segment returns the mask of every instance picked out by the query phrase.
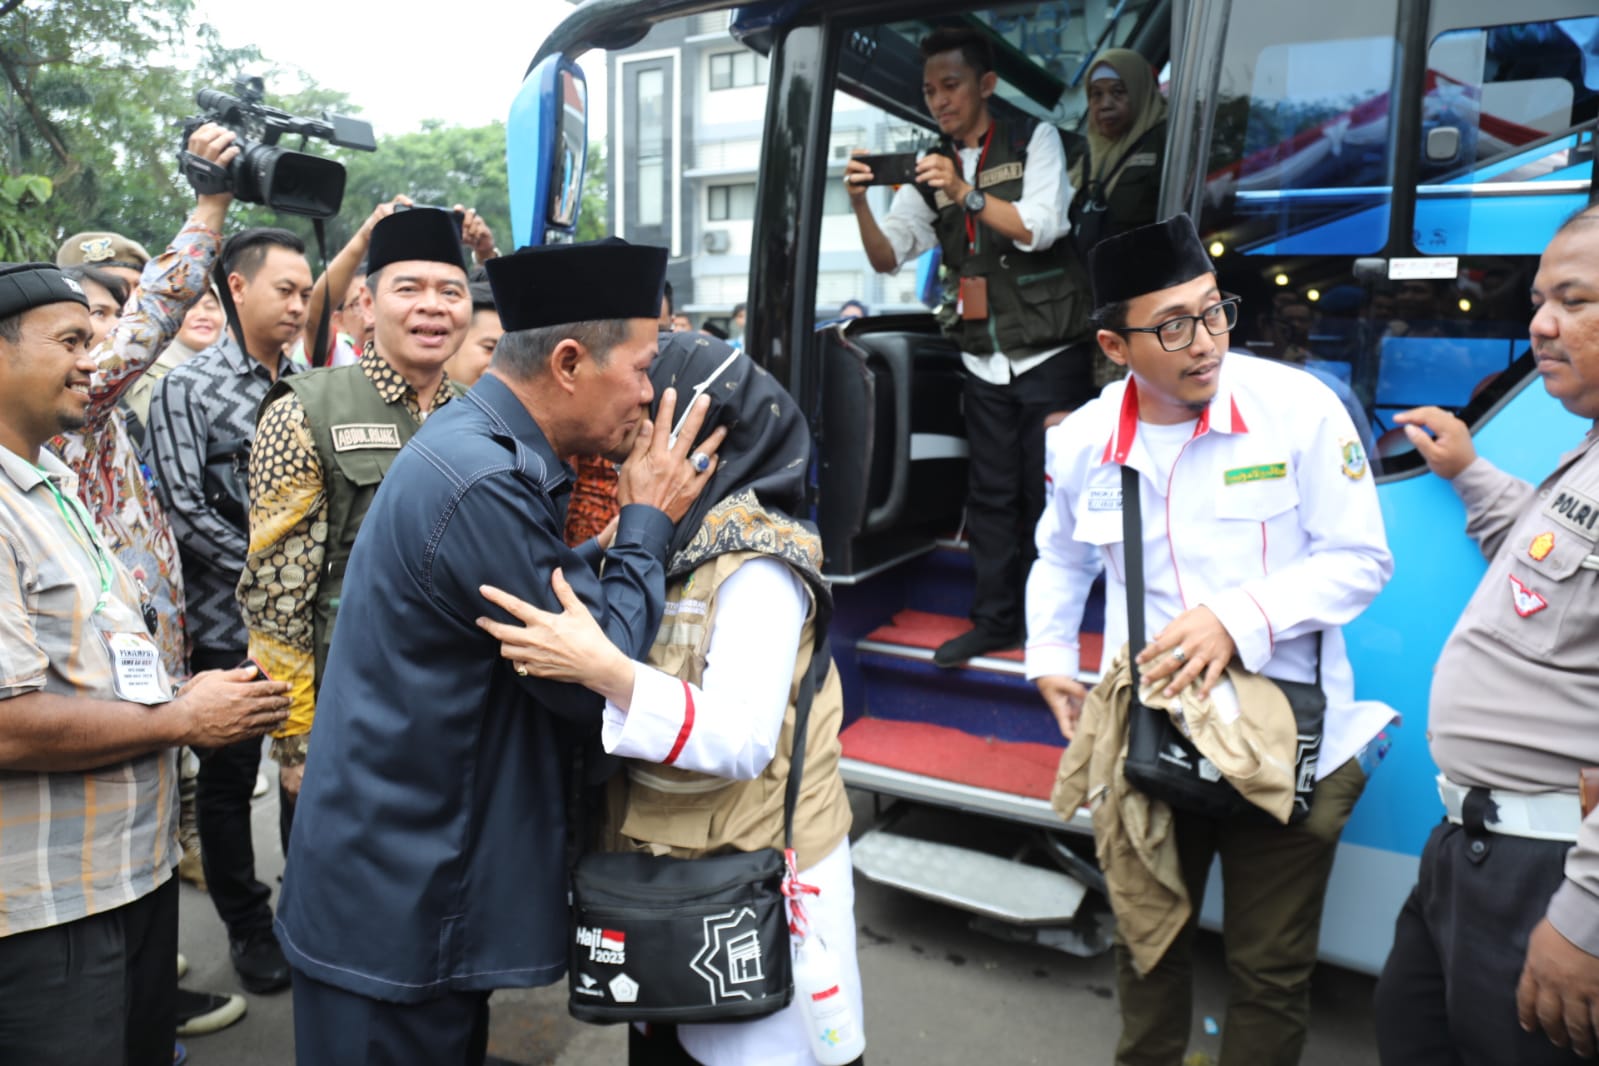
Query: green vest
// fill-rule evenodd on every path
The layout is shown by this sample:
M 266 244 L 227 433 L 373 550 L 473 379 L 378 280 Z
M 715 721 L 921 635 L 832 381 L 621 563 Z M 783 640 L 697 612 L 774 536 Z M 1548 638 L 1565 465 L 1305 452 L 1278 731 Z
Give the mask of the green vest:
M 941 327 L 963 352 L 985 356 L 998 350 L 1015 359 L 1089 339 L 1091 298 L 1089 282 L 1070 239 L 1064 237 L 1042 252 L 1020 252 L 1012 241 L 978 221 L 974 246 L 968 243 L 965 208 L 940 191 L 922 189 L 922 194 L 937 216 L 934 223 L 945 269 L 946 300 L 937 313 Z M 991 141 L 975 185 L 986 194 L 1014 203 L 1021 200 L 1028 145 L 1036 124 L 994 119 Z M 989 317 L 985 320 L 963 320 L 955 307 L 959 277 L 986 277 Z M 934 150 L 951 158 L 961 173 L 960 153 L 947 137 Z
M 420 426 L 403 403 L 386 404 L 368 375 L 358 365 L 324 368 L 280 378 L 264 399 L 259 412 L 292 390 L 305 411 L 322 473 L 328 509 L 323 571 L 313 607 L 313 636 L 316 687 L 320 687 L 339 605 L 345 569 L 359 528 L 381 482 L 401 448 Z

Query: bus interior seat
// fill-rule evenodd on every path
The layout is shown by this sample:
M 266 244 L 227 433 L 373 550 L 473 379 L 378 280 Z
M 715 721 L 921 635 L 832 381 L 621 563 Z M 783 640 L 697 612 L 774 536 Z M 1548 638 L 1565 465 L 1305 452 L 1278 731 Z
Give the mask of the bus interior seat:
M 939 333 L 930 314 L 907 314 L 855 319 L 821 331 L 818 338 L 822 355 L 822 409 L 818 427 L 819 485 L 817 513 L 828 577 L 854 576 L 931 546 L 935 538 L 959 526 L 966 485 L 965 432 L 960 406 L 962 374 L 959 350 Z

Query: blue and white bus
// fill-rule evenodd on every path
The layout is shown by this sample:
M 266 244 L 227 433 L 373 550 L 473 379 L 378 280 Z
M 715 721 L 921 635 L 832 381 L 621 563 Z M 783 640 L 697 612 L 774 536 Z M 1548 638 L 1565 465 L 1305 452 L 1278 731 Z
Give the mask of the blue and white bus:
M 1393 424 L 1394 413 L 1424 403 L 1455 411 L 1472 426 L 1479 451 L 1503 469 L 1537 481 L 1586 429 L 1538 385 L 1528 349 L 1529 287 L 1539 253 L 1561 219 L 1594 199 L 1599 88 L 1599 22 L 1591 0 L 1353 0 L 1331 5 L 1262 0 L 1080 0 L 979 4 L 964 0 L 770 0 L 740 7 L 703 0 L 587 0 L 544 43 L 511 110 L 508 151 L 516 244 L 572 239 L 587 139 L 585 83 L 574 59 L 592 48 L 628 48 L 662 25 L 725 10 L 730 36 L 765 58 L 768 85 L 749 262 L 747 346 L 815 414 L 814 507 L 839 608 L 833 641 L 846 688 L 845 780 L 882 798 L 882 819 L 855 844 L 861 874 L 1013 924 L 1067 950 L 1090 951 L 1108 942 L 1092 864 L 1086 813 L 1065 824 L 1046 805 L 1062 739 L 1014 654 L 977 659 L 956 672 L 934 668 L 930 649 L 963 627 L 971 589 L 960 527 L 965 479 L 959 356 L 925 311 L 870 316 L 817 329 L 824 263 L 819 247 L 845 153 L 838 151 L 865 107 L 930 140 L 916 42 L 936 25 L 959 21 L 991 36 L 998 59 L 997 110 L 1080 129 L 1089 59 L 1103 47 L 1133 47 L 1161 73 L 1170 108 L 1160 213 L 1191 212 L 1218 266 L 1223 288 L 1245 297 L 1235 344 L 1271 353 L 1296 344 L 1315 366 L 1343 380 L 1366 409 L 1382 470 L 1377 486 L 1397 567 L 1391 585 L 1346 633 L 1360 697 L 1388 702 L 1404 719 L 1342 838 L 1323 924 L 1322 957 L 1370 973 L 1379 969 L 1426 834 L 1441 815 L 1426 739 L 1431 664 L 1484 569 L 1452 490 L 1428 472 Z M 1093 610 L 1085 634 L 1085 667 L 1099 647 Z M 1205 919 L 1219 920 L 1221 887 L 1212 882 Z

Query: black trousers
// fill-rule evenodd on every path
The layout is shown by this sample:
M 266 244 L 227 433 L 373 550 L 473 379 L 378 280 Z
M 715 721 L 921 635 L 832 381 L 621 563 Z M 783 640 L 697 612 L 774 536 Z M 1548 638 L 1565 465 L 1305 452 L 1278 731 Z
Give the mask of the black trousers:
M 1501 835 L 1444 821 L 1431 833 L 1421 856 L 1418 881 L 1397 918 L 1393 945 L 1376 988 L 1374 1017 L 1380 1061 L 1387 1066 L 1550 1066 L 1581 1062 L 1572 1051 L 1554 1046 L 1541 1031 L 1527 1033 L 1519 1027 L 1515 998 L 1531 932 L 1545 914 L 1551 897 L 1562 882 L 1569 843 Z
M 976 590 L 970 618 L 978 629 L 998 635 L 1021 635 L 1024 629 L 1024 584 L 1036 552 L 1035 529 L 1044 504 L 1044 419 L 1053 412 L 1075 408 L 1093 397 L 1092 360 L 1098 351 L 1096 341 L 1066 349 L 1003 386 L 990 384 L 968 373 L 964 380 L 963 401 L 970 455 L 966 518 Z
M 152 893 L 121 907 L 52 927 L 0 938 L 0 1061 L 37 1066 L 77 1066 L 88 1063 L 107 1066 L 169 1066 L 174 1061 L 178 887 L 175 875 Z
M 255 877 L 251 801 L 261 761 L 261 740 L 253 739 L 201 752 L 196 796 L 197 824 L 208 891 L 231 940 L 240 941 L 271 934 L 270 888 Z M 234 668 L 247 657 L 244 649 L 222 650 L 195 648 L 191 660 L 194 671 Z
M 485 1062 L 488 1036 L 488 992 L 457 992 L 419 1003 L 397 1003 L 369 998 L 314 980 L 296 970 L 292 983 L 296 1063 L 300 1066 L 479 1066 Z

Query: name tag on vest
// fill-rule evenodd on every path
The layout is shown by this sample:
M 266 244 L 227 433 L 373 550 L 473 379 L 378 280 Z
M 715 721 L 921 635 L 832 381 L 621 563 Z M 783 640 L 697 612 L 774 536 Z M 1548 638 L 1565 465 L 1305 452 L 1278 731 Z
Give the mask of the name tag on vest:
M 1017 161 L 1013 161 L 984 170 L 979 177 L 978 184 L 979 188 L 988 188 L 1009 181 L 1022 179 L 1024 171 L 1023 163 Z
M 1157 160 L 1157 153 L 1149 151 L 1138 153 L 1128 158 L 1123 169 L 1134 169 L 1153 166 Z
M 1555 498 L 1544 509 L 1545 514 L 1560 524 L 1586 538 L 1593 538 L 1599 523 L 1599 503 L 1583 494 L 1567 488 L 1556 490 Z
M 398 427 L 391 424 L 346 424 L 333 426 L 331 430 L 334 452 L 376 449 L 396 450 L 402 447 Z

